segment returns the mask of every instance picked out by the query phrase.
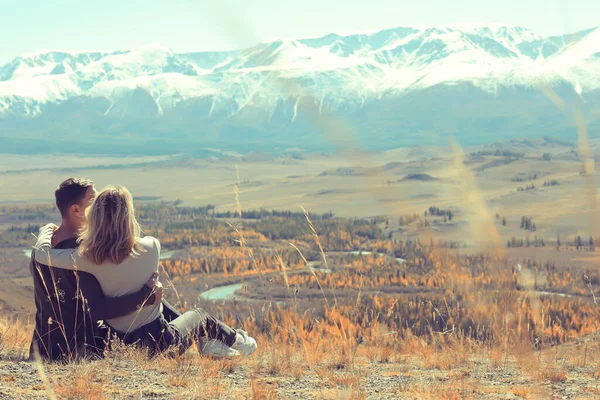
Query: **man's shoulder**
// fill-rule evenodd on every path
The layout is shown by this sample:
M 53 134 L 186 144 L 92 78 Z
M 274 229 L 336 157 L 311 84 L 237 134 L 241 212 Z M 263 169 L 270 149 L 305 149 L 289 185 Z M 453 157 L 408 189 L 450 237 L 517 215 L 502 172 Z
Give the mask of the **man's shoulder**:
M 74 237 L 72 238 L 68 238 L 61 241 L 54 246 L 52 247 L 55 249 L 70 249 L 77 248 L 79 245 L 78 239 Z
M 61 241 L 54 246 L 53 245 L 53 249 L 73 249 L 78 247 L 79 245 L 77 238 L 68 238 Z M 30 269 L 33 275 L 34 270 L 39 268 L 41 270 L 46 271 L 50 271 L 50 266 L 40 263 L 35 260 L 35 249 L 33 249 L 30 261 Z M 75 276 L 74 271 L 66 269 L 54 268 L 53 274 L 68 277 Z M 82 271 L 78 271 L 79 274 L 87 274 Z

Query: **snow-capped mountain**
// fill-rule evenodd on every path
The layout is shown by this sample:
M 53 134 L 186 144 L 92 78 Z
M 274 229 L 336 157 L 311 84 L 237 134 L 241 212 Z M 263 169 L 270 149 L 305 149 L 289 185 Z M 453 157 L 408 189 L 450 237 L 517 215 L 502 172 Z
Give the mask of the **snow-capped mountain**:
M 332 34 L 319 38 L 265 43 L 237 51 L 178 54 L 157 43 L 137 49 L 109 52 L 41 52 L 19 56 L 0 69 L 0 142 L 12 143 L 7 132 L 20 136 L 20 132 L 61 131 L 60 137 L 66 138 L 64 118 L 76 118 L 81 134 L 100 135 L 104 132 L 151 136 L 161 132 L 183 137 L 194 135 L 216 142 L 238 136 L 250 141 L 287 136 L 281 143 L 290 144 L 299 136 L 310 137 L 312 113 L 303 113 L 302 104 L 311 103 L 319 114 L 332 113 L 348 120 L 361 137 L 376 135 L 374 142 L 384 142 L 418 135 L 422 137 L 439 134 L 465 135 L 475 129 L 484 133 L 500 134 L 505 130 L 540 129 L 539 123 L 547 123 L 546 113 L 558 114 L 556 109 L 540 110 L 551 104 L 539 88 L 551 88 L 569 101 L 580 95 L 584 97 L 586 110 L 597 110 L 600 85 L 600 29 L 593 29 L 566 36 L 544 38 L 524 28 L 507 26 L 472 25 L 468 26 L 404 27 L 367 34 L 343 36 Z M 437 112 L 438 121 L 430 121 Z

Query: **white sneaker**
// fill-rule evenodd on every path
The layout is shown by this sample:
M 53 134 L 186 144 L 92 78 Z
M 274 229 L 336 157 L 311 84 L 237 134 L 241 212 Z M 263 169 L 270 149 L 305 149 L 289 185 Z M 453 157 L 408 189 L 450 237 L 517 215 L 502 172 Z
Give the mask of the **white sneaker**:
M 198 349 L 200 354 L 213 357 L 222 358 L 229 358 L 233 357 L 240 356 L 240 352 L 228 346 L 222 342 L 216 339 L 209 339 L 205 337 L 201 337 L 198 342 Z
M 255 339 L 249 336 L 247 332 L 237 328 L 236 342 L 230 347 L 233 349 L 239 351 L 240 354 L 246 356 L 252 354 L 258 347 Z

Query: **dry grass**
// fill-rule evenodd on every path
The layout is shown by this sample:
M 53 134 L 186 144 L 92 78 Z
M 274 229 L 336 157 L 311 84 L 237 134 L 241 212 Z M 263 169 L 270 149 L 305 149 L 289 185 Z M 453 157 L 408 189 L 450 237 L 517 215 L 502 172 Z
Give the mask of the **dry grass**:
M 427 369 L 452 370 L 457 368 L 464 367 L 468 366 L 468 361 L 471 356 L 467 353 L 456 353 L 452 351 L 448 351 L 439 349 L 440 350 L 429 353 L 429 356 L 423 359 L 424 364 Z
M 360 387 L 360 383 L 361 377 L 357 374 L 341 374 L 337 375 L 333 373 L 330 378 L 331 384 L 335 386 L 353 389 L 357 389 Z
M 169 385 L 176 387 L 187 387 L 190 383 L 191 373 L 193 365 L 193 361 L 187 358 L 178 356 L 173 359 L 173 363 L 175 364 L 170 377 L 169 378 Z
M 360 389 L 345 389 L 338 391 L 335 397 L 336 400 L 363 400 L 367 398 L 366 394 Z
M 577 385 L 582 396 L 596 393 L 595 383 L 600 375 L 600 345 L 596 335 L 590 335 L 579 345 L 570 344 L 538 351 L 527 340 L 509 344 L 511 331 L 499 332 L 497 341 L 478 344 L 456 332 L 434 335 L 430 341 L 413 336 L 380 335 L 368 340 L 357 340 L 353 326 L 333 309 L 328 311 L 334 323 L 326 337 L 294 329 L 293 320 L 283 320 L 273 325 L 271 334 L 258 334 L 259 349 L 251 358 L 218 360 L 199 356 L 196 349 L 191 349 L 181 356 L 161 355 L 153 359 L 147 358 L 147 352 L 114 340 L 104 359 L 96 361 L 83 360 L 65 365 L 40 363 L 29 369 L 31 382 L 23 390 L 23 375 L 12 371 L 9 366 L 25 358 L 33 329 L 30 321 L 18 321 L 0 312 L 0 393 L 9 390 L 13 397 L 28 398 L 89 399 L 135 398 L 146 397 L 189 399 L 239 398 L 267 399 L 303 397 L 309 398 L 360 399 L 371 397 L 441 398 L 446 399 L 496 397 L 509 393 L 521 398 L 549 397 L 553 392 L 544 389 L 544 385 L 553 384 L 553 390 L 560 391 L 570 384 Z
M 272 386 L 266 385 L 263 384 L 254 380 L 250 380 L 251 392 L 252 399 L 257 400 L 273 400 L 277 398 L 275 390 Z
M 388 363 L 393 362 L 396 358 L 398 354 L 397 350 L 389 346 L 383 345 L 374 345 L 376 346 L 366 348 L 364 352 L 364 356 L 368 359 L 370 363 L 374 364 L 381 363 Z
M 110 386 L 106 385 L 103 371 L 97 369 L 91 364 L 81 363 L 83 364 L 74 364 L 69 367 L 67 374 L 57 378 L 53 389 L 55 394 L 61 399 L 74 400 L 80 399 L 95 400 L 100 400 L 109 399 Z
M 544 391 L 544 383 L 551 383 L 557 391 L 577 380 L 581 396 L 593 396 L 600 366 L 600 360 L 589 355 L 584 368 L 581 361 L 583 346 L 575 355 L 570 349 L 527 353 L 516 348 L 506 352 L 504 346 L 466 346 L 458 340 L 445 344 L 425 345 L 421 342 L 387 343 L 379 341 L 357 345 L 342 338 L 328 340 L 327 344 L 308 341 L 292 343 L 281 334 L 271 338 L 261 337 L 259 350 L 251 357 L 231 360 L 216 360 L 200 356 L 193 348 L 180 357 L 159 356 L 151 360 L 140 349 L 116 343 L 103 360 L 78 362 L 65 365 L 42 363 L 41 367 L 48 378 L 47 385 L 40 381 L 32 367 L 31 382 L 24 385 L 26 374 L 11 372 L 9 365 L 29 365 L 8 358 L 6 354 L 26 351 L 23 338 L 0 352 L 0 391 L 8 391 L 21 398 L 47 398 L 50 392 L 60 399 L 100 399 L 148 397 L 182 399 L 249 398 L 257 399 L 298 398 L 363 399 L 368 397 L 430 399 L 499 398 L 508 393 L 520 398 L 537 398 L 550 396 L 552 392 Z M 596 341 L 587 345 L 587 354 L 595 354 L 600 349 Z M 24 323 L 18 336 L 26 336 L 31 326 Z M 517 357 L 519 351 L 527 355 Z M 6 317 L 0 317 L 5 324 Z
M 560 367 L 548 366 L 542 370 L 540 374 L 540 378 L 552 382 L 565 382 L 567 379 L 567 372 L 566 367 Z
M 303 375 L 306 362 L 305 358 L 302 353 L 298 348 L 291 345 L 280 346 L 273 346 L 260 350 L 251 361 L 256 373 L 264 373 L 273 376 L 288 375 L 298 379 Z
M 335 297 L 333 305 L 329 304 L 323 288 L 317 280 L 325 302 L 324 316 L 328 321 L 323 331 L 299 329 L 293 316 L 288 315 L 270 322 L 270 327 L 257 336 L 259 349 L 251 358 L 218 360 L 202 357 L 193 348 L 181 356 L 170 357 L 165 354 L 149 360 L 146 352 L 115 340 L 102 361 L 82 361 L 62 366 L 37 363 L 39 379 L 33 376 L 31 390 L 20 397 L 36 397 L 31 393 L 36 390 L 57 398 L 98 400 L 118 397 L 127 398 L 154 397 L 163 398 L 240 398 L 267 399 L 296 397 L 348 399 L 362 399 L 368 396 L 391 398 L 395 397 L 456 399 L 495 396 L 509 392 L 524 398 L 539 392 L 540 385 L 550 382 L 559 390 L 568 382 L 567 375 L 598 376 L 600 364 L 595 354 L 599 353 L 598 338 L 586 344 L 583 353 L 568 357 L 559 352 L 537 351 L 528 340 L 518 339 L 508 323 L 500 324 L 494 340 L 484 343 L 476 343 L 456 330 L 430 333 L 428 338 L 407 335 L 380 334 L 376 325 L 368 339 L 359 338 L 357 324 L 341 313 Z M 28 347 L 32 329 L 31 324 L 12 320 L 0 314 L 0 357 L 2 362 L 22 359 Z M 14 374 L 4 374 L 0 382 L 0 390 L 19 386 L 21 379 Z M 328 261 L 306 210 L 307 222 L 326 266 Z M 595 390 L 591 384 L 582 388 L 581 392 Z M 243 232 L 239 229 L 240 243 L 245 246 Z M 455 312 L 446 305 L 448 319 Z M 578 367 L 581 371 L 571 373 Z
M 3 316 L 0 320 L 0 353 L 4 357 L 18 360 L 27 357 L 28 347 L 31 340 L 32 330 L 30 325 L 23 322 L 23 321 L 13 318 L 2 312 L 0 307 L 0 312 Z

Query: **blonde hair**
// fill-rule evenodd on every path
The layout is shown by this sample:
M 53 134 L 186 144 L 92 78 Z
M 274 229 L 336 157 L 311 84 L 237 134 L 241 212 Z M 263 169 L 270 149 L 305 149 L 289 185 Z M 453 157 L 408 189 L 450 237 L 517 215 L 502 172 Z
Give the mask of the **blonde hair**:
M 144 249 L 136 240 L 140 235 L 141 229 L 135 217 L 133 199 L 130 192 L 124 186 L 108 186 L 100 191 L 86 212 L 87 222 L 80 236 L 79 254 L 98 266 L 107 261 L 118 265 L 131 255 L 139 255 Z

